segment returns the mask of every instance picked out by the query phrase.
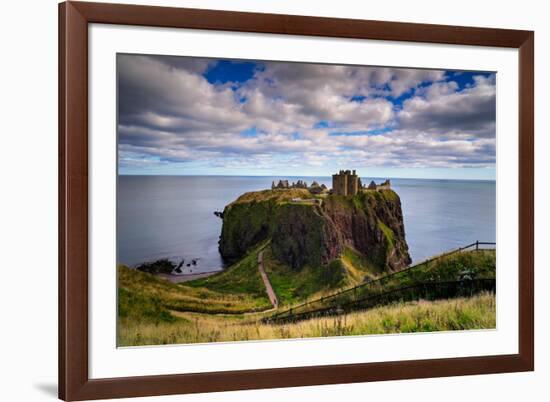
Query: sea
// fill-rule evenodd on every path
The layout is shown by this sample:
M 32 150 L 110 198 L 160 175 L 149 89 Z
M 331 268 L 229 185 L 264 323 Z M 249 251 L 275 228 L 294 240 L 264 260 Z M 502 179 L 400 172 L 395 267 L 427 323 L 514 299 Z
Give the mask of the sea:
M 177 263 L 184 261 L 182 274 L 194 274 L 224 269 L 224 263 L 218 251 L 218 243 L 223 221 L 213 213 L 222 209 L 245 192 L 271 188 L 271 182 L 281 179 L 291 181 L 304 180 L 309 184 L 313 181 L 332 187 L 331 177 L 303 177 L 172 176 L 141 176 L 119 175 L 117 189 L 117 262 L 132 266 L 164 258 L 170 259 Z M 433 179 L 391 179 L 392 188 L 400 195 L 403 210 L 406 238 L 413 263 L 437 254 L 478 241 L 496 242 L 496 181 L 439 180 Z M 372 180 L 380 184 L 385 178 L 361 177 L 362 182 L 368 184 Z

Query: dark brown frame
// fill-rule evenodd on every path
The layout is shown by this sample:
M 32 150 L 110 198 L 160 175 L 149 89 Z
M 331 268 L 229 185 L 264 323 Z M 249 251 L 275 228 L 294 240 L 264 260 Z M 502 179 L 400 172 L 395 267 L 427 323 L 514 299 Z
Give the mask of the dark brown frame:
M 77 400 L 206 392 L 420 378 L 527 371 L 534 369 L 534 32 L 527 31 L 342 19 L 129 5 L 75 2 L 59 4 L 59 398 L 66 400 Z M 88 367 L 88 28 L 89 23 L 100 23 L 315 36 L 519 48 L 519 262 L 519 354 L 506 355 L 303 367 L 102 379 L 89 379 Z

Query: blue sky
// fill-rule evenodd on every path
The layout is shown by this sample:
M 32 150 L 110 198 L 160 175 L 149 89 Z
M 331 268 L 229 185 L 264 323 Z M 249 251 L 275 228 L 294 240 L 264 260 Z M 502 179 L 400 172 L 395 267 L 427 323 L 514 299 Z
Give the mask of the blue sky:
M 253 62 L 164 56 L 118 55 L 119 111 L 119 174 L 325 176 L 341 169 L 357 169 L 361 176 L 470 179 L 495 179 L 495 74 L 491 73 L 276 62 Z

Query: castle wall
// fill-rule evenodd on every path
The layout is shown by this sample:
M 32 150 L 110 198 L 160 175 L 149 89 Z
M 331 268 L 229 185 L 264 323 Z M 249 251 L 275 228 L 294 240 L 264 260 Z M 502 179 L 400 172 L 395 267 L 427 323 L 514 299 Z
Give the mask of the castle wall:
M 333 193 L 338 195 L 351 196 L 358 194 L 362 188 L 360 177 L 357 175 L 355 170 L 352 171 L 348 170 L 340 170 L 340 172 L 332 176 L 333 189 Z M 385 181 L 378 185 L 372 180 L 367 189 L 372 190 L 387 190 L 391 189 L 391 184 L 389 178 Z
M 359 189 L 359 179 L 357 175 L 348 175 L 350 176 L 346 176 L 347 180 L 347 195 L 355 195 L 358 193 Z
M 334 175 L 333 176 L 333 191 L 335 194 L 342 195 L 348 195 L 348 178 L 346 175 L 336 174 Z
M 359 187 L 360 178 L 355 174 L 355 170 L 352 174 L 349 170 L 347 171 L 340 171 L 340 173 L 333 175 L 333 194 L 348 196 L 346 195 L 356 195 L 359 191 Z

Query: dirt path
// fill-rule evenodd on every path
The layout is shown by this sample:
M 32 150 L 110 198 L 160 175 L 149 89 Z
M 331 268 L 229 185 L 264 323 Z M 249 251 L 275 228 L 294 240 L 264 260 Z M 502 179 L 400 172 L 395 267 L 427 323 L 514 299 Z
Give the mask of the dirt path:
M 278 306 L 278 300 L 276 295 L 272 287 L 268 277 L 265 271 L 263 261 L 263 249 L 258 254 L 258 265 L 259 271 L 263 281 L 270 301 L 275 310 Z

